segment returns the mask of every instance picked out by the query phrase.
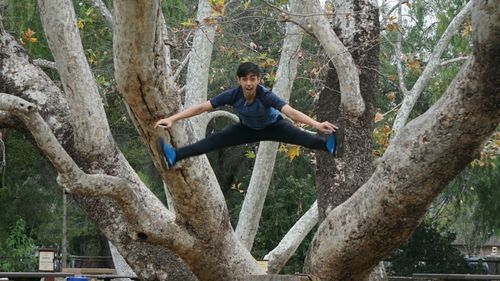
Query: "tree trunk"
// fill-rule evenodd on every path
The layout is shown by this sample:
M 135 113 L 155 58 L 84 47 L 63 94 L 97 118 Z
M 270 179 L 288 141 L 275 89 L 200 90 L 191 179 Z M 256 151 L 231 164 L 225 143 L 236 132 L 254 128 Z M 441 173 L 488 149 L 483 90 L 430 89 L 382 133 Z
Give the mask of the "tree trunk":
M 320 96 L 317 106 L 318 118 L 335 122 L 340 128 L 337 134 L 337 154 L 335 158 L 323 153 L 318 155 L 318 168 L 316 176 L 319 214 L 319 222 L 323 221 L 327 214 L 350 197 L 370 176 L 372 172 L 372 140 L 371 136 L 374 128 L 374 105 L 378 87 L 379 46 L 375 43 L 379 36 L 378 7 L 372 1 L 354 0 L 347 3 L 334 2 L 335 12 L 334 24 L 336 32 L 351 54 L 359 71 L 360 91 L 364 101 L 366 110 L 360 118 L 354 118 L 347 113 L 342 106 L 337 71 L 334 67 L 329 70 L 327 80 L 327 86 Z M 377 272 L 385 272 L 382 264 L 380 264 Z M 385 275 L 374 272 L 374 276 Z
M 98 167 L 95 162 L 88 163 L 74 146 L 73 130 L 68 121 L 70 112 L 66 99 L 67 95 L 61 92 L 39 68 L 30 64 L 30 59 L 12 36 L 2 32 L 0 36 L 0 66 L 0 92 L 5 92 L 36 104 L 40 108 L 39 112 L 45 120 L 49 120 L 49 124 L 54 136 L 65 149 L 69 153 L 85 167 Z M 99 229 L 116 245 L 121 245 L 123 250 L 124 245 L 128 251 L 126 255 L 128 260 L 134 261 L 133 266 L 135 273 L 146 280 L 190 280 L 189 270 L 181 263 L 175 268 L 171 266 L 175 260 L 171 262 L 164 258 L 168 253 L 164 247 L 155 247 L 153 252 L 144 246 L 144 242 L 132 239 L 129 235 L 133 234 L 133 227 L 127 227 L 129 222 L 111 199 L 103 197 L 95 198 L 88 196 L 74 195 L 73 197 L 86 212 Z M 106 173 L 127 175 L 131 173 L 131 169 L 122 156 L 113 154 L 99 159 L 99 163 L 105 166 Z M 12 125 L 24 132 L 28 129 L 38 129 L 32 124 L 22 124 L 20 118 L 11 118 L 6 122 L 0 121 L 0 125 L 3 127 Z M 50 157 L 44 149 L 43 143 L 38 145 L 43 155 Z M 158 208 L 150 206 L 144 208 L 154 210 Z M 143 198 L 151 198 L 149 194 Z M 122 243 L 117 242 L 122 238 Z
M 484 141 L 494 130 L 500 120 L 500 93 L 496 79 L 500 75 L 499 62 L 499 37 L 495 35 L 500 28 L 500 8 L 490 1 L 476 1 L 473 13 L 474 43 L 474 56 L 462 69 L 441 99 L 424 114 L 407 124 L 389 146 L 369 180 L 348 200 L 328 214 L 316 233 L 306 263 L 307 271 L 326 280 L 364 280 L 372 268 L 393 249 L 408 238 L 419 223 L 427 208 L 438 193 L 446 186 L 448 182 L 466 166 L 480 150 Z
M 372 141 L 371 137 L 374 127 L 374 105 L 378 82 L 378 55 L 379 49 L 377 44 L 373 44 L 378 38 L 379 31 L 378 20 L 378 7 L 370 4 L 370 1 L 353 0 L 347 5 L 336 4 L 335 9 L 343 9 L 335 19 L 336 25 L 336 32 L 349 50 L 360 72 L 359 76 L 361 93 L 366 107 L 364 114 L 359 118 L 352 118 L 344 113 L 344 109 L 341 105 L 337 72 L 335 68 L 329 69 L 325 90 L 321 92 L 317 105 L 317 114 L 319 119 L 331 121 L 340 127 L 337 133 L 337 141 L 338 145 L 336 158 L 324 153 L 318 154 L 318 168 L 316 178 L 318 193 L 319 220 L 322 221 L 328 213 L 347 199 L 369 178 L 373 169 L 371 153 Z M 348 18 L 349 24 L 345 23 L 346 17 L 341 15 L 352 13 L 353 18 Z
M 209 24 L 207 19 L 211 16 L 212 9 L 208 0 L 200 0 L 198 3 L 197 20 L 200 24 L 195 32 L 188 64 L 185 89 L 186 92 L 184 104 L 186 108 L 199 104 L 207 100 L 208 84 L 214 39 L 215 37 L 215 24 Z M 208 115 L 204 114 L 194 117 L 189 120 L 192 124 L 195 134 L 197 140 L 205 137 L 206 127 L 207 122 L 204 122 Z

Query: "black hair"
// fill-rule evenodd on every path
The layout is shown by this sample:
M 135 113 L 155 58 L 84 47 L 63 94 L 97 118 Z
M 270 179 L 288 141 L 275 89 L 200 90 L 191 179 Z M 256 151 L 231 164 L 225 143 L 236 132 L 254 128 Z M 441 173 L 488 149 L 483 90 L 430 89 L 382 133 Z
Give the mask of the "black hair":
M 239 77 L 243 77 L 248 75 L 249 74 L 254 74 L 260 77 L 261 75 L 261 71 L 258 65 L 252 62 L 244 62 L 239 65 L 237 71 L 237 76 Z

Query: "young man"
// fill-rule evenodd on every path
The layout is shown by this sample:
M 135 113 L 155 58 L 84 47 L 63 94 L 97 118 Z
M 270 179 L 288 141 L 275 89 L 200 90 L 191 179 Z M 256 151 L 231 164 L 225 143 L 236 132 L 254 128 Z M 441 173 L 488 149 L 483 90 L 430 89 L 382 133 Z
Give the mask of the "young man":
M 335 152 L 336 143 L 335 136 L 336 126 L 328 121 L 319 122 L 290 106 L 276 95 L 259 84 L 262 73 L 256 63 L 246 62 L 239 65 L 237 72 L 237 79 L 240 86 L 225 91 L 207 101 L 156 122 L 155 128 L 170 128 L 174 122 L 200 114 L 223 105 L 231 105 L 236 111 L 240 119 L 239 123 L 226 127 L 223 131 L 213 134 L 191 145 L 175 149 L 160 139 L 159 144 L 159 149 L 164 155 L 168 168 L 172 168 L 177 161 L 193 156 L 204 154 L 210 151 L 230 146 L 267 140 L 300 145 L 308 148 L 327 151 L 332 156 Z M 295 127 L 288 121 L 283 119 L 279 111 L 294 121 L 306 124 L 329 136 L 325 138 L 305 132 Z

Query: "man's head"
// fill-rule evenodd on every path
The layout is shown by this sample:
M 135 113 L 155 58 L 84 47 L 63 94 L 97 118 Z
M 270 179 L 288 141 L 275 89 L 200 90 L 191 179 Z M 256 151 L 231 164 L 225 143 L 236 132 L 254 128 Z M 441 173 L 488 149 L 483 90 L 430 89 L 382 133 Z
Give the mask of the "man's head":
M 237 71 L 237 76 L 238 82 L 243 89 L 243 93 L 246 99 L 250 101 L 255 97 L 256 90 L 258 85 L 260 81 L 260 74 L 261 76 L 260 68 L 255 64 L 251 62 L 246 62 L 240 64 Z
M 245 62 L 240 64 L 237 70 L 237 77 L 239 78 L 247 76 L 249 74 L 253 74 L 257 76 L 258 77 L 260 77 L 261 73 L 261 71 L 258 65 L 252 62 Z

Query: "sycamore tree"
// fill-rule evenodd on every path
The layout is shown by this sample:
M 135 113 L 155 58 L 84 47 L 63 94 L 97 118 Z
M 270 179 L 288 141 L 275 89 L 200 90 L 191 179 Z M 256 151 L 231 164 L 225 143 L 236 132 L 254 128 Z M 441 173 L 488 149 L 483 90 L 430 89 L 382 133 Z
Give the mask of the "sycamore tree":
M 72 4 L 70 0 L 38 0 L 44 31 L 62 84 L 62 89 L 36 66 L 17 41 L 0 26 L 0 127 L 17 129 L 29 135 L 42 154 L 51 162 L 58 174 L 58 183 L 85 211 L 135 273 L 145 280 L 243 280 L 244 276 L 264 273 L 250 253 L 275 156 L 277 144 L 261 143 L 249 189 L 236 230 L 231 226 L 227 207 L 219 185 L 206 157 L 202 156 L 184 160 L 171 170 L 166 169 L 156 149 L 156 141 L 160 136 L 175 146 L 185 145 L 199 138 L 208 121 L 215 116 L 232 116 L 224 112 L 214 112 L 196 119 L 177 123 L 169 131 L 153 129 L 155 121 L 205 98 L 214 33 L 225 9 L 239 1 L 199 1 L 196 25 L 189 56 L 174 69 L 168 39 L 169 34 L 159 1 L 114 1 L 112 13 L 98 0 L 92 1 L 102 12 L 113 33 L 114 77 L 133 123 L 148 149 L 168 191 L 168 208 L 148 189 L 117 147 L 110 130 L 95 80 L 85 57 Z M 377 49 L 362 55 L 359 51 L 379 35 L 378 10 L 376 1 L 333 1 L 333 29 L 332 12 L 322 9 L 319 1 L 301 1 L 295 0 L 277 14 L 287 22 L 274 90 L 286 99 L 289 95 L 296 72 L 302 31 L 312 34 L 322 46 L 333 69 L 327 79 L 333 92 L 323 91 L 321 98 L 331 97 L 333 106 L 322 107 L 318 116 L 322 119 L 340 120 L 344 130 L 339 136 L 340 145 L 337 159 L 325 159 L 323 154 L 318 156 L 318 201 L 308 213 L 310 225 L 321 219 L 304 265 L 305 272 L 326 280 L 366 280 L 378 263 L 413 232 L 431 202 L 454 176 L 458 174 L 478 153 L 500 121 L 500 94 L 498 83 L 500 12 L 494 1 L 471 0 L 474 50 L 443 96 L 425 113 L 409 122 L 404 109 L 395 135 L 374 169 L 370 167 L 368 135 L 373 128 L 373 97 L 376 86 Z M 178 70 L 188 63 L 186 85 L 177 85 Z M 349 187 L 350 192 L 342 193 L 340 201 L 336 198 L 335 188 Z M 293 250 L 295 241 L 282 246 Z M 303 233 L 298 223 L 295 233 Z M 362 161 L 356 160 L 356 155 L 362 155 Z

